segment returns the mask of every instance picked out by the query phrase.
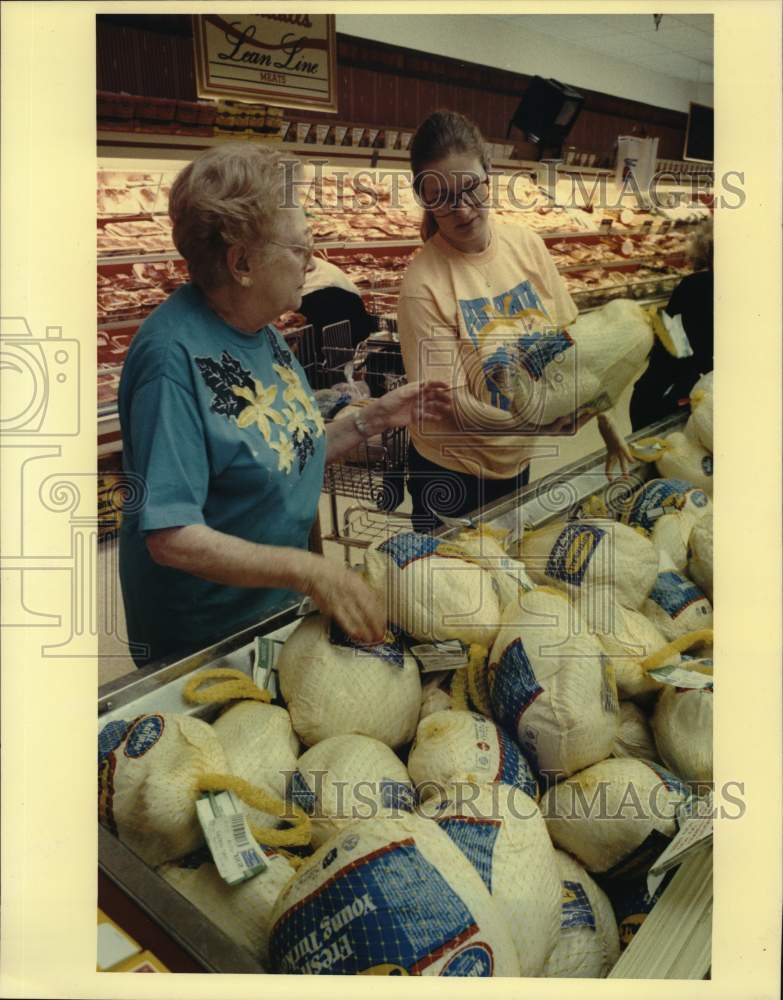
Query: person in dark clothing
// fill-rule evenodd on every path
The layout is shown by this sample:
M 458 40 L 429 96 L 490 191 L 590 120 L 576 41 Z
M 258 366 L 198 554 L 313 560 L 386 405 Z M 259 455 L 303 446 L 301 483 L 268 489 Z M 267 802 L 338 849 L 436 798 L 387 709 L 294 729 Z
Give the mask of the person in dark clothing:
M 714 280 L 712 265 L 712 221 L 704 224 L 696 234 L 691 250 L 695 266 L 704 268 L 684 277 L 673 293 L 665 311 L 672 318 L 679 315 L 693 353 L 690 357 L 676 358 L 656 339 L 646 371 L 635 384 L 630 406 L 631 428 L 636 431 L 679 411 L 686 403 L 691 390 L 701 375 L 713 370 L 713 302 Z
M 351 338 L 353 346 L 366 339 L 374 329 L 372 318 L 366 311 L 360 291 L 337 266 L 320 258 L 314 258 L 313 266 L 306 275 L 304 290 L 299 310 L 313 327 L 316 353 L 320 358 L 322 351 L 322 328 L 333 323 L 348 320 L 351 325 Z
M 411 446 L 408 453 L 408 488 L 415 501 L 411 517 L 413 530 L 429 534 L 444 523 L 432 510 L 433 506 L 446 516 L 462 517 L 502 498 L 517 492 L 529 483 L 530 465 L 525 466 L 514 479 L 495 480 L 478 478 L 455 470 L 447 469 L 432 462 L 420 454 Z

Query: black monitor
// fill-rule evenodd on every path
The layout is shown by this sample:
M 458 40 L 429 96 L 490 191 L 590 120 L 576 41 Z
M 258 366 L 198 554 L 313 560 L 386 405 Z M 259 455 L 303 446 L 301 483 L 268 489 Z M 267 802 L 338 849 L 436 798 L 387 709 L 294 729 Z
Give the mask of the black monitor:
M 684 160 L 691 161 L 712 163 L 714 159 L 714 108 L 691 102 L 689 112 L 683 156 Z
M 509 124 L 509 133 L 513 125 L 524 132 L 529 141 L 548 146 L 560 146 L 576 120 L 584 102 L 584 97 L 568 86 L 554 79 L 545 79 L 539 76 L 533 76 Z

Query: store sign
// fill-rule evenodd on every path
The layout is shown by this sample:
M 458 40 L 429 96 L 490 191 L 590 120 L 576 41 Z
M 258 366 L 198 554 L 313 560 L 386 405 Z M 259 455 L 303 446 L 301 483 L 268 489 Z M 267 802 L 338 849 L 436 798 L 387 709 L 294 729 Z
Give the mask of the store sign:
M 198 96 L 208 98 L 222 97 L 250 101 L 264 101 L 288 108 L 315 108 L 326 111 L 336 111 L 336 67 L 335 16 L 322 14 L 284 14 L 224 15 L 193 15 L 193 28 Z

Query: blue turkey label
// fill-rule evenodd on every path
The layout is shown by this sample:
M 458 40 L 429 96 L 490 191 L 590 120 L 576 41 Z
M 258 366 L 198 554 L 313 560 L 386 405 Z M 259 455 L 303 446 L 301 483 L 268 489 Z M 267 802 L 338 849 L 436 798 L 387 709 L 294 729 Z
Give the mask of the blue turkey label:
M 401 630 L 393 624 L 387 625 L 387 632 L 384 642 L 371 646 L 352 640 L 333 618 L 329 625 L 329 640 L 331 644 L 371 655 L 399 669 L 404 669 L 404 651 L 401 639 Z
M 479 818 L 470 816 L 439 817 L 435 820 L 441 828 L 460 849 L 480 875 L 488 890 L 492 893 L 492 866 L 494 849 L 501 825 L 500 820 Z
M 528 374 L 531 378 L 537 381 L 541 379 L 549 365 L 574 346 L 574 341 L 566 330 L 562 329 L 555 332 L 545 332 L 537 331 L 522 335 L 516 342 L 516 354 L 519 364 Z
M 290 787 L 290 798 L 293 804 L 299 807 L 304 812 L 311 816 L 314 813 L 316 801 L 316 794 L 310 788 L 302 774 L 297 770 L 292 773 Z
M 488 944 L 483 942 L 477 942 L 466 946 L 455 953 L 442 968 L 439 975 L 444 976 L 473 977 L 489 977 L 493 976 L 494 960 L 492 950 Z
M 206 844 L 202 846 L 187 854 L 177 860 L 176 864 L 178 868 L 193 870 L 197 870 L 205 864 L 210 864 L 214 862 L 210 851 Z
M 399 569 L 403 569 L 413 562 L 434 554 L 440 544 L 438 539 L 430 535 L 409 532 L 394 536 L 380 545 L 378 550 L 390 556 Z
M 502 653 L 499 661 L 490 674 L 490 692 L 493 709 L 499 724 L 512 733 L 517 732 L 520 718 L 528 707 L 542 694 L 543 690 L 536 678 L 521 639 L 515 639 Z
M 546 568 L 546 575 L 553 579 L 559 580 L 575 586 L 581 585 L 597 547 L 606 532 L 592 524 L 568 524 L 558 537 L 550 552 Z
M 691 789 L 672 773 L 660 765 L 655 762 L 644 760 L 643 762 L 652 770 L 669 791 L 682 794 L 687 799 L 691 793 Z
M 705 505 L 707 498 L 702 491 L 696 490 L 684 480 L 672 479 L 656 479 L 642 487 L 633 498 L 631 509 L 626 518 L 627 523 L 632 526 L 638 526 L 648 533 L 652 531 L 656 520 L 664 514 L 677 512 L 683 509 L 690 498 L 695 505 L 700 507 Z
M 99 734 L 98 743 L 98 759 L 99 765 L 122 743 L 133 722 L 122 720 L 114 720 L 103 727 Z
M 124 749 L 125 756 L 133 759 L 142 757 L 158 742 L 164 730 L 165 725 L 163 717 L 158 714 L 142 716 L 133 726 L 127 736 Z
M 706 617 L 710 612 L 705 596 L 691 581 L 674 571 L 665 571 L 658 574 L 655 585 L 648 598 L 659 606 L 672 620 L 676 620 L 687 609 L 701 602 L 700 613 Z
M 562 900 L 561 929 L 585 926 L 592 930 L 596 929 L 595 915 L 584 888 L 580 883 L 564 879 L 562 883 Z
M 497 731 L 499 751 L 499 766 L 494 781 L 500 783 L 517 787 L 533 798 L 538 798 L 538 788 L 535 776 L 528 762 L 515 742 L 498 726 Z
M 651 896 L 645 879 L 626 883 L 619 883 L 618 890 L 611 893 L 611 900 L 618 926 L 621 950 L 628 946 L 659 898 L 674 876 L 676 869 L 670 869 L 665 875 L 663 880 Z
M 402 782 L 384 778 L 380 780 L 380 788 L 382 805 L 386 808 L 411 812 L 415 806 L 415 795 L 411 785 Z
M 403 975 L 420 975 L 445 954 L 474 939 L 480 929 L 469 909 L 437 869 L 418 850 L 412 838 L 384 846 L 339 868 L 323 883 L 285 912 L 271 930 L 270 949 L 275 970 L 284 974 L 358 974 L 370 972 Z

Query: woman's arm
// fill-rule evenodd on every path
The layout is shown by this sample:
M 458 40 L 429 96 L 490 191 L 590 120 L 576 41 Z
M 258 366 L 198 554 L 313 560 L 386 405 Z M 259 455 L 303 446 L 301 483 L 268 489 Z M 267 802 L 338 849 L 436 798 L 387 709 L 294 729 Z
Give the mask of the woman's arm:
M 608 478 L 612 477 L 612 466 L 617 462 L 620 467 L 622 475 L 627 475 L 629 463 L 633 461 L 633 457 L 610 412 L 597 414 L 598 428 L 607 449 L 607 456 L 605 466 L 606 473 Z
M 386 627 L 385 612 L 378 597 L 359 574 L 322 556 L 294 548 L 257 544 L 217 531 L 201 523 L 152 531 L 146 535 L 147 548 L 155 562 L 219 584 L 229 586 L 255 588 L 285 588 L 309 596 L 324 614 L 334 617 L 347 633 L 361 642 L 374 643 L 382 640 Z
M 354 448 L 361 442 L 390 428 L 407 426 L 420 419 L 437 419 L 448 413 L 450 406 L 448 385 L 444 382 L 431 381 L 426 383 L 414 382 L 402 386 L 362 407 L 359 416 L 365 432 L 360 430 L 355 420 L 349 418 L 332 421 L 327 427 L 327 447 L 326 460 L 327 464 L 336 460 Z
M 526 424 L 516 415 L 479 399 L 467 383 L 483 381 L 484 376 L 479 355 L 459 340 L 454 330 L 444 325 L 433 304 L 422 298 L 401 297 L 398 304 L 398 322 L 404 366 L 409 379 L 435 379 L 452 385 L 450 409 L 440 419 L 440 426 L 431 428 L 434 434 L 443 431 L 488 434 L 504 434 L 542 436 L 570 434 L 574 432 L 572 415 L 565 416 L 548 425 Z M 536 451 L 531 440 L 531 458 Z

